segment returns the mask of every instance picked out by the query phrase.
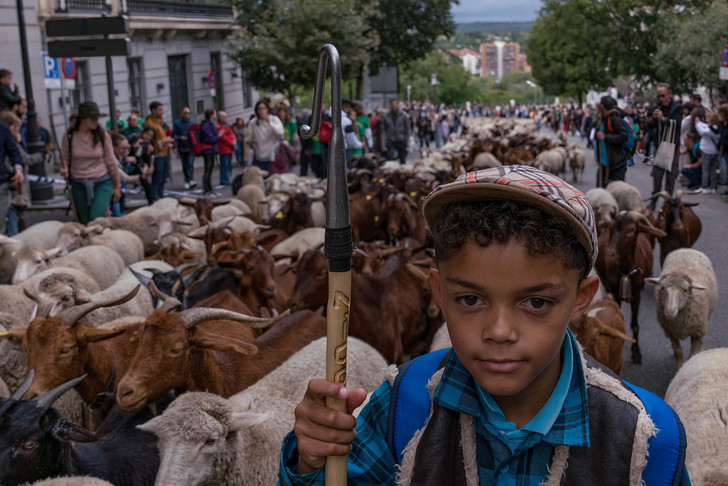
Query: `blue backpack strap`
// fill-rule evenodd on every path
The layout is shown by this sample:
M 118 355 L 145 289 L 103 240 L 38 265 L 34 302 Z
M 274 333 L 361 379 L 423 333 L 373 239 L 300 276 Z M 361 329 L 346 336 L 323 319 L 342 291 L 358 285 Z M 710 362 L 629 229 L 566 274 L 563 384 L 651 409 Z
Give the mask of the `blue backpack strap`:
M 389 406 L 386 436 L 386 441 L 396 463 L 400 463 L 404 449 L 416 431 L 422 428 L 430 412 L 430 397 L 426 387 L 429 380 L 439 367 L 450 348 L 447 348 L 426 354 L 408 362 L 401 366 L 392 386 Z
M 625 381 L 623 382 L 635 393 L 645 406 L 646 411 L 658 430 L 658 434 L 648 439 L 648 462 L 642 476 L 647 486 L 677 486 L 684 485 L 683 478 L 686 449 L 686 437 L 684 428 L 679 418 L 669 405 L 656 395 L 650 392 Z

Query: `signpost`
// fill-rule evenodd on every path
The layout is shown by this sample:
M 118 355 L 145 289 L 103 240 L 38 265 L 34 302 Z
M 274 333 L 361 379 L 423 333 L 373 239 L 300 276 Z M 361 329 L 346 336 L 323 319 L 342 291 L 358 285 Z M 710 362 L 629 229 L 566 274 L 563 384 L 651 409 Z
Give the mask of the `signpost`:
M 208 86 L 210 90 L 211 97 L 215 98 L 216 94 L 216 79 L 215 72 L 213 71 L 209 71 L 207 76 L 207 80 Z
M 60 73 L 57 59 L 49 57 L 47 53 L 42 53 L 43 70 L 46 89 L 60 89 L 61 87 Z
M 728 80 L 728 44 L 723 46 L 721 56 L 721 65 L 719 75 L 720 80 Z

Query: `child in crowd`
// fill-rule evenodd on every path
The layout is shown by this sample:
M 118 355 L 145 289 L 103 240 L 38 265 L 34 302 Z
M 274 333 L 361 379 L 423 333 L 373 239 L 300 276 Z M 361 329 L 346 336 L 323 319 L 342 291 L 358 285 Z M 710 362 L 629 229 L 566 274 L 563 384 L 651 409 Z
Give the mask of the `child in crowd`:
M 684 138 L 685 147 L 689 162 L 685 164 L 680 173 L 685 176 L 687 180 L 686 185 L 688 189 L 695 190 L 702 193 L 702 155 L 700 149 L 700 142 L 699 137 L 696 133 L 688 132 Z
M 326 408 L 325 397 L 345 399 L 350 412 L 367 397 L 364 389 L 348 389 L 321 379 L 310 380 L 306 395 L 296 409 L 294 430 L 283 440 L 279 484 L 324 484 L 325 456 L 348 454 L 348 484 L 548 485 L 569 484 L 591 485 L 690 484 L 684 465 L 685 441 L 679 420 L 659 397 L 624 382 L 584 353 L 567 325 L 585 314 L 598 287 L 598 277 L 588 275 L 597 257 L 597 235 L 593 211 L 583 194 L 555 176 L 526 166 L 506 166 L 465 174 L 452 183 L 438 187 L 424 202 L 425 219 L 434 239 L 437 268 L 430 271 L 430 284 L 447 323 L 453 348 L 421 356 L 397 370 L 389 369 L 387 379 L 373 394 L 358 418 Z

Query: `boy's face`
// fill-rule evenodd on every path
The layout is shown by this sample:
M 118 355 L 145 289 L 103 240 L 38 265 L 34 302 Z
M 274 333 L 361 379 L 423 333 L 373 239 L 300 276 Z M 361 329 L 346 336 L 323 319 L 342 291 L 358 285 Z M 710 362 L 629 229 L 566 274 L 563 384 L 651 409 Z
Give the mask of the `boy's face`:
M 555 386 L 561 371 L 560 351 L 568 323 L 585 312 L 598 286 L 597 277 L 590 277 L 579 282 L 581 271 L 566 268 L 560 260 L 551 256 L 529 256 L 524 246 L 515 239 L 505 245 L 495 244 L 484 248 L 469 242 L 451 258 L 439 264 L 439 270 L 431 270 L 430 279 L 435 296 L 442 310 L 456 354 L 481 387 L 492 395 L 508 418 L 509 404 L 515 404 L 522 409 L 524 403 L 529 403 L 535 414 L 547 401 Z

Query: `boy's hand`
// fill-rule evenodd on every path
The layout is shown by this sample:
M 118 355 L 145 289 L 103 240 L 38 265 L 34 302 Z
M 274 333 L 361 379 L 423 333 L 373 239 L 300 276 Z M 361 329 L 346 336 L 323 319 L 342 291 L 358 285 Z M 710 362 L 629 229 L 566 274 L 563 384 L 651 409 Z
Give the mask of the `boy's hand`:
M 309 382 L 307 391 L 302 401 L 295 409 L 295 417 L 294 432 L 297 438 L 299 455 L 297 470 L 297 474 L 307 474 L 324 466 L 326 457 L 334 455 L 346 455 L 351 449 L 351 443 L 357 435 L 353 429 L 356 425 L 356 420 L 351 414 L 355 408 L 362 404 L 366 397 L 366 391 L 360 388 L 349 390 L 338 385 L 322 379 L 314 379 Z M 346 399 L 348 414 L 332 410 L 327 407 L 325 401 L 326 397 Z

